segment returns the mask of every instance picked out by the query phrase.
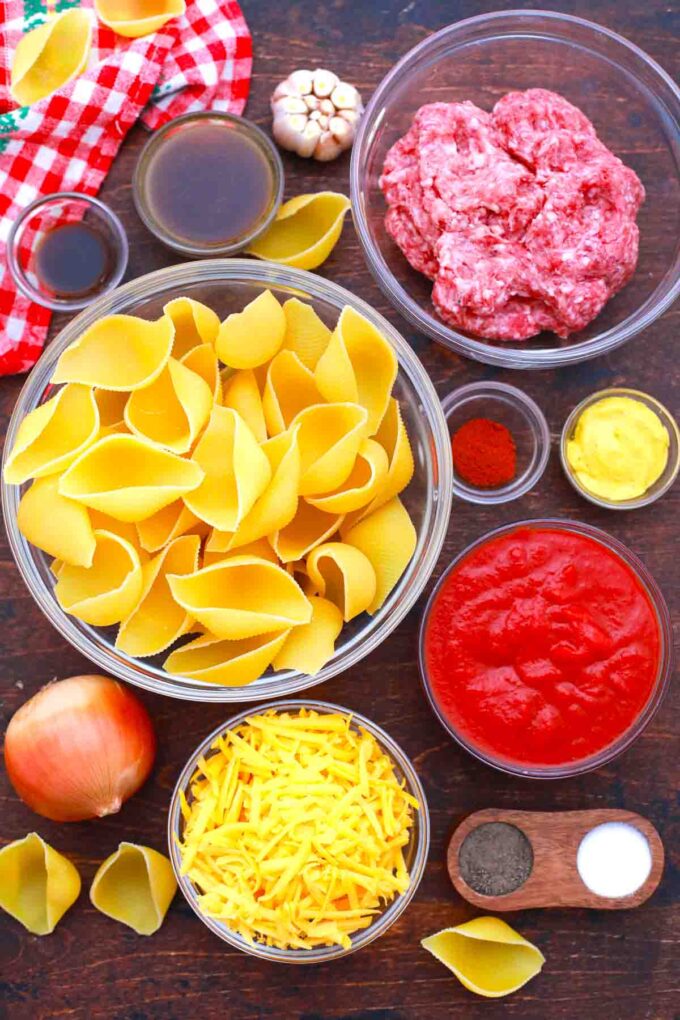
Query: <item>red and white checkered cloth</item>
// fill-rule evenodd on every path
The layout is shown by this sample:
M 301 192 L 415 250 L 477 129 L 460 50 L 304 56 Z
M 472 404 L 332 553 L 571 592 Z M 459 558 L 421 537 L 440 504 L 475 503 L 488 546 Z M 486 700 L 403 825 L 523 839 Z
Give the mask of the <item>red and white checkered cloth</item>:
M 21 35 L 46 19 L 47 7 L 43 0 L 0 0 L 0 375 L 28 371 L 42 352 L 51 312 L 29 301 L 16 292 L 5 258 L 6 237 L 19 212 L 39 196 L 66 190 L 96 195 L 129 128 L 140 117 L 151 130 L 186 112 L 210 108 L 241 114 L 248 95 L 252 62 L 251 37 L 238 3 L 233 0 L 188 0 L 186 16 L 170 21 L 160 32 L 138 40 L 123 39 L 96 21 L 91 57 L 86 71 L 57 92 L 30 107 L 18 108 L 11 98 L 9 88 L 12 54 Z M 78 5 L 71 0 L 57 0 L 56 11 Z M 92 0 L 82 0 L 78 6 L 92 8 Z

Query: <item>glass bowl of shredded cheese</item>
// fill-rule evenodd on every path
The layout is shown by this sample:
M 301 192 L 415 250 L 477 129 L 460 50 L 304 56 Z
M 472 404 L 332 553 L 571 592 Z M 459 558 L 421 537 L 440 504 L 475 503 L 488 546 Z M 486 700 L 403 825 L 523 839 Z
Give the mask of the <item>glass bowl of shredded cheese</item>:
M 325 962 L 353 953 L 383 934 L 401 915 L 414 896 L 424 872 L 429 846 L 429 814 L 422 785 L 409 759 L 387 733 L 365 717 L 327 702 L 287 700 L 245 710 L 214 730 L 194 752 L 179 777 L 170 805 L 168 827 L 170 855 L 181 890 L 194 911 L 212 932 L 232 946 L 266 960 L 297 964 Z

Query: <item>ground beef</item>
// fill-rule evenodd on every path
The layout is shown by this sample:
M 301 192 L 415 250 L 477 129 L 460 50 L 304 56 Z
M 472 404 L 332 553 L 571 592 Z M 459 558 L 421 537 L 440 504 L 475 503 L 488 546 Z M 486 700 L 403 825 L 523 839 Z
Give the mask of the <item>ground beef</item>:
M 603 145 L 587 117 L 561 96 L 540 88 L 506 94 L 489 114 L 469 102 L 429 104 L 418 109 L 410 130 L 388 151 L 380 183 L 387 202 L 386 228 L 413 267 L 434 281 L 432 300 L 442 319 L 465 332 L 490 339 L 523 340 L 547 329 L 565 337 L 582 329 L 597 316 L 608 299 L 626 283 L 635 269 L 638 253 L 638 229 L 634 220 L 645 193 L 638 177 Z

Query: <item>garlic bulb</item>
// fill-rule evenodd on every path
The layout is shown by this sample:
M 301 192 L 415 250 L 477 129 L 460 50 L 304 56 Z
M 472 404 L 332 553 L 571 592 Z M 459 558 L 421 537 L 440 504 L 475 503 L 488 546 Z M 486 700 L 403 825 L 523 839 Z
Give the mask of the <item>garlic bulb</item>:
M 360 94 L 355 87 L 341 80 L 329 70 L 318 69 L 314 71 L 298 69 L 276 87 L 271 99 L 274 138 L 280 146 L 303 157 L 326 161 L 333 160 L 352 145 L 357 126 L 364 109 Z

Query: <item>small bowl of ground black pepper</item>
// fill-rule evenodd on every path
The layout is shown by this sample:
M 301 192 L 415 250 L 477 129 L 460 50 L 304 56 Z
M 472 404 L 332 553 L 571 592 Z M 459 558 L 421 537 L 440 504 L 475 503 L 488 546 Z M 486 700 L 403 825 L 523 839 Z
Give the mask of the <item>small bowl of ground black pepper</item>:
M 453 464 L 453 494 L 469 502 L 490 505 L 501 504 L 518 498 L 534 488 L 544 472 L 550 454 L 550 433 L 546 419 L 538 405 L 520 389 L 500 382 L 479 382 L 460 387 L 447 395 L 441 402 L 451 437 Z

